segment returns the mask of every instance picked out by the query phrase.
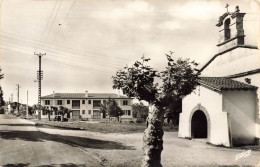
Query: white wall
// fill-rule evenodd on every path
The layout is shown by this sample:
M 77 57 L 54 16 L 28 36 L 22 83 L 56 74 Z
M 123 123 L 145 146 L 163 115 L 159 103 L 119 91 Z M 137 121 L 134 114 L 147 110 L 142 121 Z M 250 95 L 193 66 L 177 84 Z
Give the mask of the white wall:
M 224 91 L 223 94 L 223 111 L 229 113 L 231 126 L 231 132 L 233 144 L 253 144 L 256 136 L 256 116 L 257 110 L 256 96 L 256 92 L 254 91 L 234 90 L 232 91 Z
M 260 68 L 260 51 L 256 49 L 241 48 L 237 48 L 233 50 L 219 56 L 212 62 L 206 67 L 202 73 L 202 76 L 213 76 L 215 77 L 226 76 L 239 73 L 257 69 Z
M 190 121 L 191 115 L 193 108 L 200 104 L 203 106 L 209 115 L 210 121 L 210 131 L 207 133 L 211 136 L 208 137 L 209 142 L 213 144 L 220 145 L 222 144 L 226 146 L 230 146 L 229 138 L 228 133 L 228 126 L 227 113 L 222 111 L 223 106 L 222 105 L 222 94 L 209 89 L 202 86 L 198 86 L 196 89 L 195 93 L 193 93 L 183 98 L 182 105 L 182 112 L 180 115 L 179 132 L 178 136 L 183 138 L 187 137 L 191 137 L 191 132 L 190 128 L 191 124 Z

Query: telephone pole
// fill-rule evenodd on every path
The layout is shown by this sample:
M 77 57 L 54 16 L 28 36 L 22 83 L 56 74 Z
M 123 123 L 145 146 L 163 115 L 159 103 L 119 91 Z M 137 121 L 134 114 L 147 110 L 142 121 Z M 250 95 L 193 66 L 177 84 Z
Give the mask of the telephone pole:
M 26 117 L 28 120 L 28 89 L 27 91 L 27 99 L 26 112 Z
M 34 51 L 34 55 L 37 55 L 39 58 L 39 70 L 37 72 L 38 90 L 38 119 L 41 120 L 41 81 L 43 78 L 42 79 L 43 75 L 43 71 L 41 69 L 41 60 L 42 56 L 46 55 L 46 53 L 43 54 L 41 53 L 36 54 Z
M 17 104 L 18 114 L 19 112 L 19 88 L 20 88 L 22 87 L 18 84 L 16 84 L 17 86 L 17 91 L 18 89 L 17 96 Z

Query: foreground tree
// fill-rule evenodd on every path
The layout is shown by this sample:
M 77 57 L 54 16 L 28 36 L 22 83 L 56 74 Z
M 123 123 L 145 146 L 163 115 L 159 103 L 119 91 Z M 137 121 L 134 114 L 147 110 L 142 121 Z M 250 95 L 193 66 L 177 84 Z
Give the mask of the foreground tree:
M 123 93 L 130 97 L 134 97 L 140 100 L 146 100 L 149 104 L 149 113 L 146 122 L 146 128 L 144 132 L 143 141 L 143 167 L 161 167 L 161 153 L 163 149 L 163 140 L 162 138 L 164 133 L 162 128 L 165 110 L 166 110 L 170 103 L 176 99 L 189 94 L 194 90 L 197 84 L 196 79 L 197 81 L 199 75 L 196 71 L 196 67 L 198 64 L 193 61 L 192 62 L 188 59 L 179 59 L 175 61 L 170 57 L 172 56 L 166 54 L 168 62 L 166 69 L 160 73 L 155 70 L 146 64 L 150 59 L 142 57 L 142 61 L 136 61 L 132 67 L 125 67 L 117 72 L 115 76 L 112 77 L 113 81 L 113 89 L 122 89 Z M 162 84 L 155 83 L 155 79 L 160 79 Z

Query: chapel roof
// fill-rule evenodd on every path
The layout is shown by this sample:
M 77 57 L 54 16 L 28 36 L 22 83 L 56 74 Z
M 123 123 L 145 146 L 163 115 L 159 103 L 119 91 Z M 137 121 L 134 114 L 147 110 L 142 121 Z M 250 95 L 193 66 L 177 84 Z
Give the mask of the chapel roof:
M 224 77 L 200 77 L 199 81 L 198 81 L 200 84 L 205 86 L 219 91 L 226 90 L 256 90 L 257 88 L 257 87 L 244 83 Z
M 117 94 L 111 93 L 88 93 L 88 97 L 85 96 L 85 93 L 54 93 L 54 97 L 53 94 L 48 95 L 40 97 L 43 99 L 58 99 L 62 98 L 65 99 L 63 98 L 70 99 L 87 99 L 85 98 L 92 99 L 103 99 L 112 98 L 123 99 L 127 99 L 128 97 L 123 95 L 119 95 L 119 97 Z

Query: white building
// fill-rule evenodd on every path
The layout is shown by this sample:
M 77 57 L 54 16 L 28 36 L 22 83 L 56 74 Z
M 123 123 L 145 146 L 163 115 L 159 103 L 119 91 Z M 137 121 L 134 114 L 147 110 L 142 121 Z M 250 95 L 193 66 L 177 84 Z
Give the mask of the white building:
M 209 142 L 218 145 L 223 145 L 228 146 L 244 144 L 252 144 L 259 139 L 259 106 L 260 90 L 256 88 L 260 86 L 260 53 L 257 46 L 247 45 L 245 38 L 244 25 L 243 19 L 246 13 L 241 13 L 237 6 L 234 12 L 226 12 L 220 17 L 216 26 L 220 28 L 219 33 L 219 42 L 217 46 L 219 50 L 200 70 L 202 77 L 199 81 L 200 86 L 197 87 L 195 92 L 183 98 L 183 109 L 180 115 L 179 133 L 179 137 L 190 138 L 204 138 Z
M 53 93 L 53 94 L 41 97 L 42 106 L 52 107 L 50 106 L 56 107 L 63 106 L 73 111 L 69 114 L 64 117 L 75 119 L 83 118 L 94 119 L 100 119 L 105 118 L 105 114 L 104 116 L 100 111 L 101 104 L 103 104 L 107 102 L 109 98 L 114 99 L 122 110 L 124 111 L 124 115 L 120 118 L 125 119 L 131 119 L 132 117 L 132 98 L 129 98 L 125 96 L 115 94 L 107 93 L 88 93 L 87 91 L 84 93 Z M 40 118 L 48 118 L 47 113 L 42 112 L 42 117 Z M 50 118 L 54 118 L 57 113 L 53 113 Z
M 210 143 L 217 145 L 224 145 L 228 147 L 233 145 L 248 144 L 254 144 L 257 131 L 256 124 L 256 116 L 258 113 L 256 87 L 237 81 L 228 78 L 216 77 L 202 77 L 199 81 L 200 84 L 193 93 L 183 98 L 183 105 L 182 112 L 180 115 L 179 132 L 178 136 L 184 138 L 205 138 Z

